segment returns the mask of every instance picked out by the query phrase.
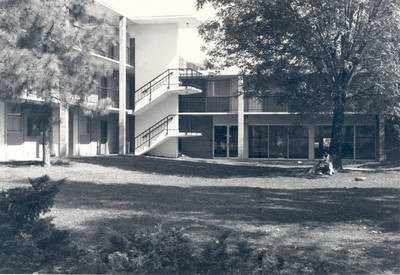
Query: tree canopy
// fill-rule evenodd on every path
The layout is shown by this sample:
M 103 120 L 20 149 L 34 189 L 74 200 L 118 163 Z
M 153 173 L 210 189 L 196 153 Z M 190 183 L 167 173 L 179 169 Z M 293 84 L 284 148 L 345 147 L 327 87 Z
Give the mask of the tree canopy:
M 270 80 L 276 80 L 289 97 L 288 104 L 293 109 L 305 113 L 313 113 L 328 112 L 332 114 L 332 130 L 331 153 L 333 154 L 335 167 L 341 168 L 341 148 L 343 141 L 342 131 L 344 122 L 344 111 L 351 111 L 376 113 L 383 112 L 392 116 L 400 116 L 400 2 L 395 0 L 234 0 L 197 0 L 199 8 L 206 3 L 211 3 L 217 10 L 216 18 L 202 24 L 199 29 L 200 33 L 210 45 L 208 52 L 214 62 L 220 66 L 238 65 L 244 74 L 248 74 L 252 85 L 246 88 L 249 92 L 264 95 Z
M 74 103 L 76 104 L 83 103 L 86 95 L 96 92 L 97 87 L 96 76 L 100 72 L 106 71 L 106 64 L 95 58 L 91 53 L 97 50 L 105 50 L 116 30 L 110 27 L 104 19 L 92 17 L 88 13 L 88 7 L 93 4 L 93 0 L 0 0 L 0 99 L 19 98 L 21 95 L 32 94 L 48 102 Z

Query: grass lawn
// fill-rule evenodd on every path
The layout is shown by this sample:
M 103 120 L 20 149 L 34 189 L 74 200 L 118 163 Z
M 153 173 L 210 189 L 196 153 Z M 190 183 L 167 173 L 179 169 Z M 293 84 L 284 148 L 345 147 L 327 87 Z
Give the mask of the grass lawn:
M 96 243 L 95 232 L 109 228 L 123 232 L 136 228 L 148 230 L 173 227 L 182 229 L 195 245 L 214 239 L 223 232 L 229 232 L 228 241 L 233 244 L 239 241 L 247 241 L 254 249 L 263 248 L 274 251 L 284 258 L 290 258 L 294 262 L 320 261 L 323 265 L 329 265 L 329 271 L 340 273 L 400 274 L 400 164 L 389 165 L 365 164 L 362 169 L 347 170 L 332 177 L 326 176 L 310 177 L 306 172 L 311 163 L 266 162 L 242 162 L 215 160 L 181 160 L 125 156 L 80 158 L 58 163 L 50 168 L 43 168 L 37 165 L 0 165 L 0 188 L 10 188 L 27 184 L 27 177 L 35 177 L 47 174 L 53 179 L 68 178 L 57 197 L 55 205 L 50 213 L 58 227 L 71 230 L 82 245 L 92 245 Z M 364 181 L 354 180 L 364 176 Z

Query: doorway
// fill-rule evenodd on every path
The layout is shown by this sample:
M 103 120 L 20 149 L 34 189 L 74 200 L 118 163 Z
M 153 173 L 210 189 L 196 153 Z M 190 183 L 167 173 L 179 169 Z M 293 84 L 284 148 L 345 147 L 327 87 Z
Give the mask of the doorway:
M 214 128 L 214 157 L 238 157 L 238 129 L 237 125 L 215 125 Z
M 103 119 L 100 123 L 100 154 L 107 154 L 107 150 L 108 132 L 108 125 L 107 121 L 103 121 Z

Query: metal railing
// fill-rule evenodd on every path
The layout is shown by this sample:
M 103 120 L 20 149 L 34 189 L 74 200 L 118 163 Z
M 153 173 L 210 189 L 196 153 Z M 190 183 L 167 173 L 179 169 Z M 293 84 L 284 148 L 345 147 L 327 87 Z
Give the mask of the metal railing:
M 135 137 L 135 149 L 137 149 L 145 145 L 149 146 L 150 148 L 152 141 L 165 131 L 166 135 L 168 135 L 168 131 L 173 129 L 171 129 L 172 120 L 178 115 L 175 114 L 173 115 L 169 115 L 165 117 L 159 121 L 154 124 L 146 130 L 141 133 Z
M 236 96 L 212 97 L 189 97 L 181 96 L 179 104 L 179 111 L 182 112 L 236 112 L 238 109 L 238 102 Z
M 279 103 L 282 99 L 282 97 L 278 96 L 270 96 L 262 99 L 258 98 L 245 98 L 245 112 L 288 112 L 288 108 L 287 104 L 279 104 Z
M 147 96 L 149 96 L 149 100 L 151 100 L 152 92 L 163 85 L 166 85 L 169 90 L 171 85 L 178 84 L 180 77 L 189 77 L 200 76 L 202 74 L 190 68 L 179 68 L 177 69 L 168 69 L 157 76 L 135 91 L 135 103 L 137 103 Z

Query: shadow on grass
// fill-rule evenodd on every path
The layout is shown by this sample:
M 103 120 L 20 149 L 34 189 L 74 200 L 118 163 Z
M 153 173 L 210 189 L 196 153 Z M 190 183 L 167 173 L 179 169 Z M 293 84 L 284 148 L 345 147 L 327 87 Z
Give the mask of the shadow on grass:
M 165 229 L 172 228 L 184 228 L 184 232 L 192 241 L 200 243 L 214 239 L 222 232 L 230 232 L 230 243 L 264 240 L 263 248 L 271 255 L 275 255 L 287 264 L 292 265 L 303 264 L 307 266 L 311 263 L 318 274 L 332 273 L 347 274 L 377 274 L 387 270 L 395 273 L 400 272 L 398 257 L 400 257 L 399 240 L 389 236 L 393 236 L 400 232 L 400 190 L 395 188 L 305 189 L 300 190 L 278 189 L 266 189 L 246 187 L 194 187 L 186 188 L 167 186 L 132 184 L 96 184 L 88 182 L 69 182 L 61 187 L 61 192 L 57 195 L 55 207 L 67 211 L 83 210 L 82 214 L 105 209 L 108 214 L 87 219 L 83 219 L 86 230 L 74 232 L 88 245 L 99 243 L 93 233 L 102 228 L 109 228 L 122 235 L 129 234 L 136 229 L 155 232 L 160 226 Z M 355 235 L 358 230 L 363 230 L 361 226 L 368 226 L 368 232 L 379 231 L 390 234 L 379 237 L 371 237 L 371 233 L 362 233 L 359 241 Z M 281 235 L 256 229 L 261 228 L 283 228 Z M 319 234 L 323 236 L 329 235 L 327 242 L 333 243 L 338 249 L 332 249 Z M 356 225 L 352 227 L 340 227 L 342 223 Z M 336 238 L 344 238 L 336 245 Z M 324 272 L 318 273 L 319 265 Z
M 308 173 L 309 168 L 295 167 L 281 168 L 283 167 L 275 167 L 257 166 L 253 164 L 249 165 L 245 165 L 241 164 L 233 165 L 213 163 L 209 163 L 198 161 L 191 161 L 162 158 L 155 158 L 131 156 L 104 156 L 100 157 L 92 157 L 72 158 L 76 162 L 93 164 L 108 167 L 114 167 L 120 169 L 131 171 L 137 171 L 147 173 L 153 173 L 167 175 L 172 175 L 190 177 L 219 178 L 246 177 L 276 177 L 283 176 L 287 177 L 316 178 Z
M 171 217 L 171 219 L 187 219 L 224 222 L 238 222 L 260 224 L 305 224 L 310 223 L 327 224 L 342 222 L 359 223 L 363 221 L 384 232 L 400 232 L 400 193 L 399 189 L 391 188 L 311 189 L 292 190 L 284 189 L 267 189 L 243 187 L 196 187 L 186 188 L 167 186 L 132 184 L 96 184 L 85 182 L 70 182 L 62 186 L 62 192 L 57 195 L 56 207 L 70 209 L 76 208 L 91 209 L 108 209 L 117 212 L 122 210 L 148 214 L 157 217 Z

